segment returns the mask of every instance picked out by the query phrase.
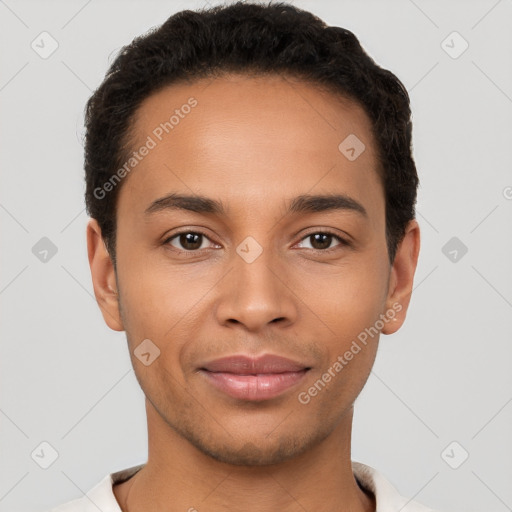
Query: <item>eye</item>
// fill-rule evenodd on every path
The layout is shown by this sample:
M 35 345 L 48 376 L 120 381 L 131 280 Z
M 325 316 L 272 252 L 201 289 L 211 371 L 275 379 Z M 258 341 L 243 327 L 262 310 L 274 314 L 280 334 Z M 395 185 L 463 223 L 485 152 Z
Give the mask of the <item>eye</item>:
M 348 242 L 339 236 L 333 233 L 325 231 L 317 232 L 311 233 L 305 236 L 302 240 L 310 240 L 310 247 L 306 247 L 314 250 L 325 251 L 333 249 L 339 245 L 345 246 L 349 245 Z M 338 241 L 339 243 L 333 247 L 330 246 L 333 241 Z
M 185 231 L 180 233 L 175 234 L 167 239 L 166 239 L 164 243 L 172 246 L 179 250 L 183 250 L 188 252 L 197 251 L 197 250 L 207 248 L 208 246 L 203 246 L 204 242 L 211 241 L 205 234 L 201 232 L 189 231 Z M 179 244 L 180 246 L 175 245 Z
M 170 245 L 176 249 L 186 252 L 195 252 L 209 247 L 208 242 L 210 242 L 210 247 L 220 247 L 211 241 L 204 233 L 196 231 L 184 231 L 175 234 L 165 240 L 163 244 Z M 327 231 L 312 232 L 301 239 L 301 244 L 303 240 L 309 241 L 309 247 L 304 247 L 309 249 L 326 252 L 339 246 L 347 246 L 351 244 L 338 235 Z M 336 245 L 332 246 L 333 241 L 339 242 Z

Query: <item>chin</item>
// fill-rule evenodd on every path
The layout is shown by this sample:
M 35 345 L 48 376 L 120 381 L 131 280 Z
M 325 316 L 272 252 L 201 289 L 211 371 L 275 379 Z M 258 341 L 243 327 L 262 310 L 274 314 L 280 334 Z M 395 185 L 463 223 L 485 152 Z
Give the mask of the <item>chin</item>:
M 243 439 L 231 437 L 221 440 L 210 437 L 204 437 L 193 435 L 197 433 L 189 432 L 183 433 L 184 437 L 202 453 L 220 462 L 237 466 L 268 466 L 283 463 L 305 452 L 321 441 L 321 436 L 312 436 L 308 437 L 300 436 L 293 437 L 289 432 L 285 435 L 268 437 L 268 434 L 255 435 Z
M 290 447 L 284 446 L 275 447 L 257 445 L 249 441 L 238 449 L 234 446 L 224 447 L 218 447 L 196 446 L 204 453 L 217 461 L 232 465 L 241 466 L 265 466 L 277 464 L 287 461 L 304 450 L 290 449 Z

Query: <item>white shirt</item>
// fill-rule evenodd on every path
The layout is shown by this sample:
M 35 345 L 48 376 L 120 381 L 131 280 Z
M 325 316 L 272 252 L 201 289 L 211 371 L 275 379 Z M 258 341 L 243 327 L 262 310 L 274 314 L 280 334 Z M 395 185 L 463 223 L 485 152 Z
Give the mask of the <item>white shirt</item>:
M 360 486 L 374 494 L 376 499 L 376 512 L 436 512 L 416 502 L 402 497 L 390 482 L 381 474 L 373 468 L 361 463 L 352 461 L 352 468 L 354 475 Z M 49 512 L 99 512 L 122 512 L 113 492 L 113 484 L 127 480 L 146 464 L 141 464 L 114 473 L 108 474 L 84 496 L 54 508 Z

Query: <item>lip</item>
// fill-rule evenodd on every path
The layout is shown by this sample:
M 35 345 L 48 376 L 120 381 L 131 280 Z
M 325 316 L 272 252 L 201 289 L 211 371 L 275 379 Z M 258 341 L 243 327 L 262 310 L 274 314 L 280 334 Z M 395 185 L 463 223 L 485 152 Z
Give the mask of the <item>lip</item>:
M 204 375 L 209 383 L 221 391 L 234 398 L 250 401 L 258 401 L 271 399 L 280 395 L 303 380 L 310 367 L 305 365 L 277 355 L 266 354 L 259 357 L 254 357 L 242 355 L 229 356 L 208 362 L 199 369 L 200 373 Z

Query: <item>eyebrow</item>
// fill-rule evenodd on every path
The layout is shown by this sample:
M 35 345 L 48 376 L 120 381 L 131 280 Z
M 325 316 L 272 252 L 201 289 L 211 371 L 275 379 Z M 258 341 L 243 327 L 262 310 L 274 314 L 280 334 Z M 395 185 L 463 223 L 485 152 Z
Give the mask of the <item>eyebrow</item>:
M 309 213 L 340 210 L 346 210 L 358 213 L 365 217 L 369 217 L 363 205 L 354 199 L 344 194 L 313 195 L 305 194 L 296 197 L 292 200 L 288 209 L 288 213 Z M 202 196 L 194 195 L 193 196 L 173 193 L 156 200 L 144 211 L 146 215 L 167 210 L 181 210 L 218 215 L 226 215 L 226 210 L 221 201 L 216 200 Z

